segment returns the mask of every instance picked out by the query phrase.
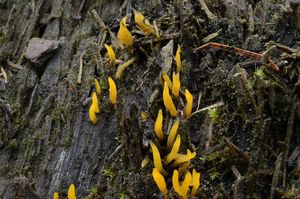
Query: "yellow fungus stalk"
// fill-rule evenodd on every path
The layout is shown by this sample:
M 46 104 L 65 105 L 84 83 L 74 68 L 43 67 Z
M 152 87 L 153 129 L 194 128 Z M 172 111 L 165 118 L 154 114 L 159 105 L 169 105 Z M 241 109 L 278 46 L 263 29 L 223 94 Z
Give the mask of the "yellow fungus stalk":
M 179 175 L 177 170 L 174 170 L 173 172 L 172 181 L 173 187 L 175 191 L 179 196 L 183 196 L 182 188 L 181 187 L 179 181 Z
M 200 185 L 200 179 L 201 175 L 200 171 L 198 174 L 195 169 L 193 169 L 192 174 L 192 183 L 193 185 L 191 194 L 193 195 L 191 196 L 195 196 Z
M 191 173 L 188 171 L 186 174 L 181 186 L 183 196 L 182 194 L 182 198 L 184 199 L 188 199 L 188 195 L 189 187 L 191 183 L 192 177 Z
M 101 88 L 99 83 L 97 79 L 94 79 L 94 84 L 97 95 L 101 95 Z
M 185 92 L 186 101 L 187 101 L 185 108 L 185 114 L 187 118 L 191 115 L 192 111 L 193 101 L 193 97 L 191 93 L 186 89 Z
M 111 64 L 114 64 L 116 59 L 116 56 L 114 51 L 111 46 L 110 46 L 106 44 L 104 44 L 105 47 L 107 51 L 110 61 Z
M 169 89 L 167 83 L 167 82 L 164 83 L 163 98 L 164 104 L 167 110 L 170 112 L 171 116 L 176 117 L 177 115 L 177 111 L 172 99 L 169 93 Z
M 119 41 L 120 46 L 123 48 L 125 47 L 126 48 L 131 48 L 133 44 L 133 38 L 131 32 L 127 29 L 126 24 L 126 17 L 127 19 L 126 15 L 121 21 L 120 23 L 120 27 L 118 33 L 117 32 L 117 37 Z
M 158 113 L 157 118 L 155 124 L 155 131 L 156 135 L 159 139 L 160 140 L 162 141 L 164 138 L 164 134 L 162 129 L 163 125 L 163 114 L 161 108 Z
M 176 159 L 177 156 L 176 156 L 178 152 L 180 147 L 181 139 L 180 135 L 177 135 L 177 136 L 171 151 L 166 157 L 165 159 L 167 162 L 168 163 L 169 163 L 175 159 Z
M 53 199 L 59 199 L 59 195 L 58 192 L 54 192 Z
M 135 22 L 140 30 L 146 34 L 147 35 L 153 35 L 157 37 L 156 32 L 154 28 L 144 16 L 139 12 L 135 11 L 134 14 L 135 18 Z
M 99 113 L 100 111 L 99 107 L 99 103 L 96 92 L 93 92 L 92 97 L 92 105 L 93 103 L 95 107 L 94 108 L 95 113 Z
M 152 150 L 154 165 L 155 168 L 157 168 L 159 172 L 166 176 L 167 174 L 167 173 L 163 168 L 161 159 L 159 151 L 155 144 L 151 141 L 150 144 Z
M 177 133 L 177 132 L 179 125 L 179 120 L 177 119 L 172 126 L 172 127 L 169 133 L 167 141 L 167 148 L 169 152 L 171 150 L 175 140 Z
M 136 58 L 132 58 L 130 59 L 124 63 L 118 66 L 117 71 L 115 77 L 116 75 L 116 79 L 120 79 L 122 75 L 124 70 L 130 65 L 134 63 L 135 59 Z
M 76 185 L 72 184 L 69 186 L 68 193 L 68 199 L 76 199 L 75 186 Z
M 177 98 L 179 97 L 180 83 L 180 78 L 179 73 L 176 73 L 175 75 L 174 71 L 172 75 L 173 80 L 172 91 L 173 95 Z
M 97 121 L 96 114 L 96 105 L 93 103 L 92 103 L 89 109 L 89 117 L 93 124 L 95 125 Z
M 115 104 L 116 104 L 117 98 L 117 90 L 116 85 L 114 81 L 111 77 L 108 77 L 109 87 L 109 93 L 110 99 L 110 103 Z
M 165 180 L 163 176 L 156 167 L 155 169 L 154 167 L 152 174 L 153 177 L 155 182 L 156 182 L 156 184 L 161 192 L 163 193 L 165 199 L 167 196 L 167 191 L 166 184 Z
M 173 84 L 170 78 L 166 72 L 164 70 L 162 73 L 163 81 L 164 79 L 165 83 L 166 81 L 169 88 L 170 89 L 172 89 L 173 85 Z
M 180 72 L 182 63 L 181 62 L 181 54 L 180 56 L 181 51 L 181 47 L 179 44 L 178 46 L 175 57 L 176 65 L 176 72 L 179 73 Z
M 142 160 L 141 167 L 142 168 L 144 168 L 150 161 L 150 160 L 149 156 L 147 156 Z
M 196 157 L 196 152 L 194 152 L 192 153 L 188 148 L 187 150 L 187 154 L 185 155 L 181 154 L 177 154 L 177 157 L 175 161 L 173 162 L 172 167 L 174 167 L 185 162 L 187 162 Z

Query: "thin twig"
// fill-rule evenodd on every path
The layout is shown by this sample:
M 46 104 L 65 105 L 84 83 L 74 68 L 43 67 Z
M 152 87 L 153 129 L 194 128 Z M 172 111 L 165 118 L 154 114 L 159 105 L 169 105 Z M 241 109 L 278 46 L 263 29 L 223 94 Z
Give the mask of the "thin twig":
M 3 77 L 5 81 L 6 84 L 8 81 L 8 76 L 6 72 L 2 66 L 0 66 L 1 72 Z
M 205 111 L 209 109 L 215 108 L 221 106 L 225 105 L 224 104 L 224 102 L 218 102 L 214 104 L 206 107 L 199 110 L 197 110 L 190 115 L 189 119 L 193 116 L 197 114 L 198 113 Z
M 83 64 L 83 57 L 85 53 L 85 50 L 84 50 L 81 55 L 80 58 L 79 67 L 79 71 L 77 80 L 77 84 L 81 84 L 82 80 L 82 76 Z

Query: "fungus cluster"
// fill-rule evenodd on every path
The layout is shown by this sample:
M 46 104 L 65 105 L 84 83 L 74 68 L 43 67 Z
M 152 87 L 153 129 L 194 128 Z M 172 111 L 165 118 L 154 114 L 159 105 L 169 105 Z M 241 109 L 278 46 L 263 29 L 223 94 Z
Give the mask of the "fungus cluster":
M 182 140 L 178 131 L 181 119 L 180 112 L 187 120 L 190 116 L 192 111 L 193 96 L 186 88 L 185 93 L 186 104 L 183 111 L 179 111 L 175 108 L 181 105 L 179 104 L 180 94 L 180 89 L 181 85 L 180 82 L 181 60 L 180 54 L 181 48 L 179 44 L 177 50 L 175 57 L 176 65 L 176 72 L 174 71 L 172 75 L 172 81 L 166 71 L 162 71 L 163 91 L 163 101 L 167 112 L 175 119 L 166 137 L 163 130 L 163 113 L 162 109 L 159 109 L 155 123 L 154 129 L 156 140 L 150 142 L 150 146 L 152 153 L 154 167 L 152 173 L 153 178 L 157 186 L 164 197 L 164 198 L 168 198 L 169 194 L 175 192 L 180 198 L 185 199 L 196 195 L 200 184 L 200 174 L 194 169 L 190 173 L 189 169 L 191 160 L 196 157 L 196 152 L 191 152 L 188 148 L 185 154 L 181 153 L 182 149 L 180 149 Z M 167 179 L 172 177 L 172 185 L 173 189 L 167 188 Z M 167 154 L 162 158 L 161 154 Z M 170 90 L 172 91 L 170 95 Z

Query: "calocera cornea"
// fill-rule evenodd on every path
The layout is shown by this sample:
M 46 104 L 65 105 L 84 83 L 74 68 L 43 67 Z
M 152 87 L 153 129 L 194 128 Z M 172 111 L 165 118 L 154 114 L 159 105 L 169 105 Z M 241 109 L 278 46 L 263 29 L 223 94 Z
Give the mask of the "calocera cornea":
M 72 184 L 69 186 L 68 193 L 68 199 L 76 199 L 76 193 L 75 186 L 76 185 Z
M 117 35 L 118 40 L 121 47 L 124 48 L 132 48 L 133 44 L 133 37 L 131 33 L 127 28 L 126 25 L 126 21 L 127 17 L 125 17 L 127 16 L 123 17 L 120 23 L 120 27 L 118 32 Z
M 164 134 L 162 129 L 163 127 L 163 114 L 161 108 L 158 113 L 157 118 L 155 122 L 155 130 L 154 128 L 157 137 L 158 137 L 161 142 L 164 138 Z
M 163 175 L 161 174 L 157 168 L 154 168 L 152 174 L 153 178 L 156 183 L 156 184 L 161 192 L 163 193 L 165 199 L 166 197 L 167 199 L 167 189 L 165 180 Z
M 117 90 L 116 85 L 114 81 L 111 77 L 108 77 L 109 87 L 109 91 L 110 103 L 114 105 L 115 103 L 116 105 L 117 99 Z
M 115 52 L 114 51 L 111 46 L 110 46 L 106 44 L 104 44 L 105 47 L 107 51 L 108 56 L 110 60 L 110 64 L 115 64 L 116 58 Z
M 164 84 L 163 94 L 163 98 L 164 104 L 167 110 L 170 112 L 171 116 L 176 117 L 177 115 L 177 111 L 172 99 L 169 93 L 169 89 L 166 81 Z

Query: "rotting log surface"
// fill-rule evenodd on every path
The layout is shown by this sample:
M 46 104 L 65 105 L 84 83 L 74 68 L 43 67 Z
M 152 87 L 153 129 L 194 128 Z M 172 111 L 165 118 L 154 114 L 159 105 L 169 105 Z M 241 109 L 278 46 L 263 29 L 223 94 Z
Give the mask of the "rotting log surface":
M 8 74 L 8 84 L 0 76 L 0 198 L 52 198 L 53 192 L 58 191 L 65 194 L 70 183 L 76 184 L 78 197 L 101 198 L 159 198 L 159 193 L 151 177 L 151 166 L 140 169 L 140 162 L 149 151 L 142 143 L 153 136 L 153 125 L 158 109 L 163 104 L 160 96 L 150 100 L 154 91 L 160 88 L 158 75 L 161 69 L 160 51 L 170 39 L 154 43 L 141 41 L 135 48 L 137 62 L 125 71 L 121 80 L 117 82 L 119 93 L 116 108 L 104 103 L 96 126 L 89 121 L 87 103 L 93 89 L 92 79 L 96 77 L 104 82 L 103 102 L 108 101 L 106 77 L 113 74 L 100 56 L 105 54 L 100 44 L 110 43 L 113 38 L 110 31 L 116 35 L 120 19 L 134 9 L 141 11 L 152 21 L 158 19 L 159 28 L 164 35 L 170 35 L 176 45 L 183 44 L 182 58 L 184 74 L 181 78 L 182 85 L 190 90 L 195 99 L 202 92 L 200 107 L 205 107 L 222 100 L 225 105 L 217 109 L 217 117 L 212 117 L 206 112 L 198 113 L 182 125 L 180 131 L 185 140 L 189 140 L 189 147 L 197 150 L 197 156 L 190 166 L 202 172 L 199 198 L 265 198 L 276 197 L 295 198 L 300 196 L 300 157 L 289 157 L 297 152 L 300 141 L 300 86 L 299 46 L 300 40 L 300 5 L 295 1 L 213 1 L 205 6 L 205 1 L 184 0 L 180 1 L 136 1 L 106 0 L 102 1 L 80 0 L 0 0 L 0 64 Z M 214 41 L 258 52 L 264 52 L 273 47 L 266 55 L 272 57 L 281 68 L 281 73 L 274 73 L 263 63 L 211 48 L 195 52 L 196 47 L 203 45 L 202 38 L 210 38 Z M 24 58 L 29 41 L 34 37 L 60 42 L 59 46 L 43 64 L 38 66 Z M 295 50 L 283 53 L 269 41 L 275 42 Z M 140 117 L 141 111 L 147 111 L 151 122 L 143 122 Z M 77 85 L 79 68 L 82 63 L 81 83 Z M 130 29 L 136 28 L 131 20 Z

